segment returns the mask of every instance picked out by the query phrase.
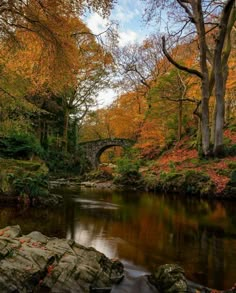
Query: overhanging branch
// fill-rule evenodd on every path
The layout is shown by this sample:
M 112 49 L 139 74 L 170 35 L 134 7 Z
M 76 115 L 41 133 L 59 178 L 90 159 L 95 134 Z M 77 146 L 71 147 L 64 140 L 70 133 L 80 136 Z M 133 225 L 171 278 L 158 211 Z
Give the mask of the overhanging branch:
M 202 73 L 197 70 L 189 68 L 178 63 L 173 59 L 167 51 L 166 47 L 166 43 L 164 35 L 162 38 L 162 50 L 164 54 L 170 63 L 174 65 L 177 68 L 188 73 L 195 75 L 202 79 L 203 77 Z

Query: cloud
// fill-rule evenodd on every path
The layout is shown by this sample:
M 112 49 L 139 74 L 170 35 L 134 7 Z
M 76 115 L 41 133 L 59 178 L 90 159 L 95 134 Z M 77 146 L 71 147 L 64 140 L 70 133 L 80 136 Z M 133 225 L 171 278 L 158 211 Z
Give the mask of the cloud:
M 86 20 L 86 22 L 89 28 L 94 34 L 98 34 L 104 31 L 105 31 L 108 26 L 108 20 L 103 18 L 98 14 L 96 13 L 92 13 Z
M 137 15 L 137 10 L 130 10 L 125 7 L 119 6 L 114 10 L 114 12 L 112 14 L 112 18 L 113 18 L 118 21 L 118 22 L 123 24 L 132 21 L 138 14 Z
M 131 18 L 136 17 L 131 13 L 133 12 L 127 13 L 125 14 L 122 7 L 119 10 L 118 14 L 116 14 L 117 20 L 119 16 L 119 21 L 120 25 L 118 28 L 119 41 L 119 45 L 122 47 L 135 42 L 139 39 L 140 39 L 140 35 L 138 35 L 135 31 L 131 29 L 127 29 L 124 31 L 125 27 L 129 27 L 127 25 L 123 25 L 127 20 L 127 24 Z M 100 34 L 100 33 L 105 31 L 109 25 L 109 21 L 106 19 L 102 18 L 99 14 L 95 13 L 93 13 L 85 20 L 87 24 L 87 25 L 91 31 L 95 34 Z
M 126 30 L 128 31 L 119 32 L 119 45 L 122 47 L 127 46 L 125 45 L 131 44 L 136 42 L 138 38 L 138 34 L 134 31 L 130 30 Z
M 97 98 L 98 104 L 98 106 L 99 108 L 104 107 L 109 105 L 114 101 L 117 96 L 117 93 L 112 89 L 109 88 L 105 89 L 99 92 L 99 94 Z

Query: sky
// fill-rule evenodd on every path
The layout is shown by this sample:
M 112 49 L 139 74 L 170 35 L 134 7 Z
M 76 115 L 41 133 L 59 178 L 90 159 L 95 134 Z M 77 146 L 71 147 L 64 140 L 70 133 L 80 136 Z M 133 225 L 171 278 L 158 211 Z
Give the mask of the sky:
M 132 43 L 137 42 L 141 43 L 147 36 L 150 30 L 144 23 L 142 19 L 142 16 L 144 9 L 142 2 L 137 0 L 118 0 L 108 20 L 114 21 L 118 24 L 119 46 L 125 46 Z M 106 19 L 104 19 L 96 13 L 92 13 L 86 17 L 85 21 L 93 33 L 98 34 L 106 30 L 109 21 Z M 99 108 L 107 106 L 116 98 L 117 94 L 113 89 L 107 89 L 100 92 L 98 98 L 98 102 Z

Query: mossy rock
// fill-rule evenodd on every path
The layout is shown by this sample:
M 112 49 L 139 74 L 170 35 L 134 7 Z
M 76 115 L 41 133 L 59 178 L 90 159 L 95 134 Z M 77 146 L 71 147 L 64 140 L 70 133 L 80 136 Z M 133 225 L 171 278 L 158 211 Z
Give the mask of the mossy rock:
M 183 268 L 178 265 L 174 264 L 164 264 L 166 265 L 159 266 L 155 272 L 149 277 L 149 281 L 157 288 L 159 292 L 174 293 L 178 293 L 189 292 L 187 282 Z

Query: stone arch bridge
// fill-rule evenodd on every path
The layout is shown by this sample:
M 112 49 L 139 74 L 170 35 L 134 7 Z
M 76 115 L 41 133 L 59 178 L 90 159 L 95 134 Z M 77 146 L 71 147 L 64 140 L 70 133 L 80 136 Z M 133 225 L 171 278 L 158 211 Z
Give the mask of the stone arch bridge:
M 129 139 L 119 138 L 111 138 L 109 139 L 105 139 L 90 141 L 79 143 L 79 147 L 81 147 L 87 159 L 91 164 L 92 168 L 97 168 L 100 162 L 100 157 L 105 150 L 112 147 L 116 146 L 120 146 L 124 148 L 129 147 L 130 147 L 136 142 L 134 141 Z

